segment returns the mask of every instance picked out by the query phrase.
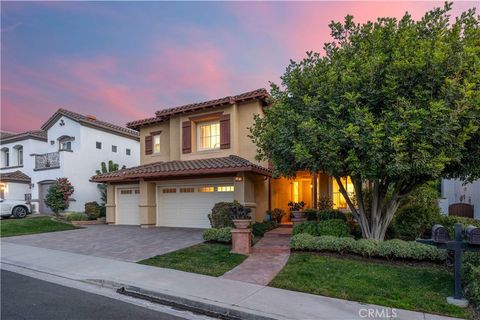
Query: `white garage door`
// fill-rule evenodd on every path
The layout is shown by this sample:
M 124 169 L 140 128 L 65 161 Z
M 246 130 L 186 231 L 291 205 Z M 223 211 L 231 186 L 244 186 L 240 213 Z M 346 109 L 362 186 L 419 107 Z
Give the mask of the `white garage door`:
M 208 217 L 214 205 L 219 202 L 232 202 L 234 196 L 233 183 L 226 184 L 196 185 L 172 186 L 158 187 L 158 201 L 157 222 L 159 226 L 183 227 L 200 228 L 210 228 L 210 223 Z
M 116 224 L 125 225 L 140 225 L 139 200 L 139 188 L 117 188 L 117 211 Z

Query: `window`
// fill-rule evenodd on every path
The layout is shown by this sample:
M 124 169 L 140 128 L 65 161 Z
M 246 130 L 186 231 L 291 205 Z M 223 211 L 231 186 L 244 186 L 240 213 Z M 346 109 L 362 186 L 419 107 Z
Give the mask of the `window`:
M 139 189 L 135 189 L 135 194 L 140 194 L 140 190 Z
M 152 139 L 153 141 L 153 153 L 160 153 L 160 135 L 158 134 L 156 135 L 154 135 Z
M 102 143 L 100 142 L 96 142 L 96 148 L 98 149 L 102 149 Z
M 164 193 L 176 193 L 176 188 L 165 188 L 161 191 Z
M 342 194 L 341 194 L 339 185 L 338 184 L 334 178 L 332 182 L 333 186 L 333 208 L 336 209 L 348 209 L 348 206 L 346 201 Z M 341 178 L 341 181 L 347 192 L 350 197 L 353 197 L 355 193 L 354 188 L 354 187 L 350 178 L 351 177 L 347 177 L 345 178 Z
M 117 146 L 113 145 L 112 146 L 112 152 L 115 152 L 116 154 L 117 150 Z
M 131 155 L 131 150 L 130 149 L 126 149 L 126 155 Z
M 192 193 L 194 192 L 194 188 L 192 187 L 187 187 L 185 188 L 180 188 L 180 193 Z
M 207 193 L 214 192 L 214 187 L 212 186 L 204 186 L 206 187 L 202 187 L 198 188 L 198 192 Z
M 197 149 L 199 150 L 220 149 L 220 125 L 219 121 L 209 122 L 199 123 L 197 126 Z
M 1 156 L 2 160 L 1 158 L 2 163 L 2 167 L 9 167 L 10 165 L 9 149 L 5 147 L 6 148 L 2 148 Z
M 17 149 L 18 161 L 18 165 L 21 166 L 23 165 L 23 147 L 21 147 Z
M 71 151 L 71 141 L 64 141 L 60 143 L 60 150 Z
M 132 190 L 130 189 L 122 189 L 120 192 L 121 196 L 122 195 L 132 194 Z
M 230 185 L 226 186 L 218 186 L 217 189 L 218 192 L 233 192 L 234 190 L 234 186 Z

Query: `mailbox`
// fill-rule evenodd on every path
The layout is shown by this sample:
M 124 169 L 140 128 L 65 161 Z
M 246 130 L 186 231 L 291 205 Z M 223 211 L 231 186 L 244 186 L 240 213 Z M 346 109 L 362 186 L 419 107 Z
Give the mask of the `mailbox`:
M 465 230 L 465 234 L 467 242 L 471 243 L 469 244 L 480 245 L 480 228 L 470 225 Z
M 437 224 L 432 227 L 432 238 L 434 242 L 439 243 L 447 243 L 449 240 L 449 234 L 447 229 L 443 226 L 439 224 Z

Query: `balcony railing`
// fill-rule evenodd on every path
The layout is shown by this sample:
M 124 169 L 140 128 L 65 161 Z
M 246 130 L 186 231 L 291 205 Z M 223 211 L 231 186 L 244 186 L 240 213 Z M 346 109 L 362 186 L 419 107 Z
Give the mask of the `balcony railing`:
M 35 170 L 42 170 L 58 168 L 60 167 L 60 159 L 59 152 L 50 152 L 52 153 L 48 153 L 37 155 L 35 155 Z

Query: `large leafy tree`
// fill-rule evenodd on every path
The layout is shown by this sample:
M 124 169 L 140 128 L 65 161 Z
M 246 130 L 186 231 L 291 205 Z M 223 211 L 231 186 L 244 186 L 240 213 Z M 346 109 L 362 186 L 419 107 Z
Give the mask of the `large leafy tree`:
M 427 12 L 420 21 L 414 21 L 407 12 L 400 20 L 393 18 L 380 18 L 375 22 L 356 24 L 351 16 L 346 16 L 344 23 L 332 22 L 330 26 L 333 42 L 325 44 L 323 54 L 309 52 L 304 60 L 290 63 L 282 77 L 282 87 L 272 84 L 273 103 L 263 118 L 256 117 L 251 136 L 258 148 L 258 158 L 272 160 L 276 174 L 291 177 L 298 170 L 323 171 L 335 178 L 342 194 L 360 225 L 364 238 L 383 239 L 395 212 L 405 197 L 421 184 L 441 176 L 457 176 L 470 179 L 480 176 L 479 132 L 480 118 L 480 39 L 479 18 L 473 9 L 465 12 L 451 24 L 449 14 L 451 4 L 446 3 L 444 7 Z M 350 176 L 355 189 L 354 197 L 347 193 L 341 177 Z

